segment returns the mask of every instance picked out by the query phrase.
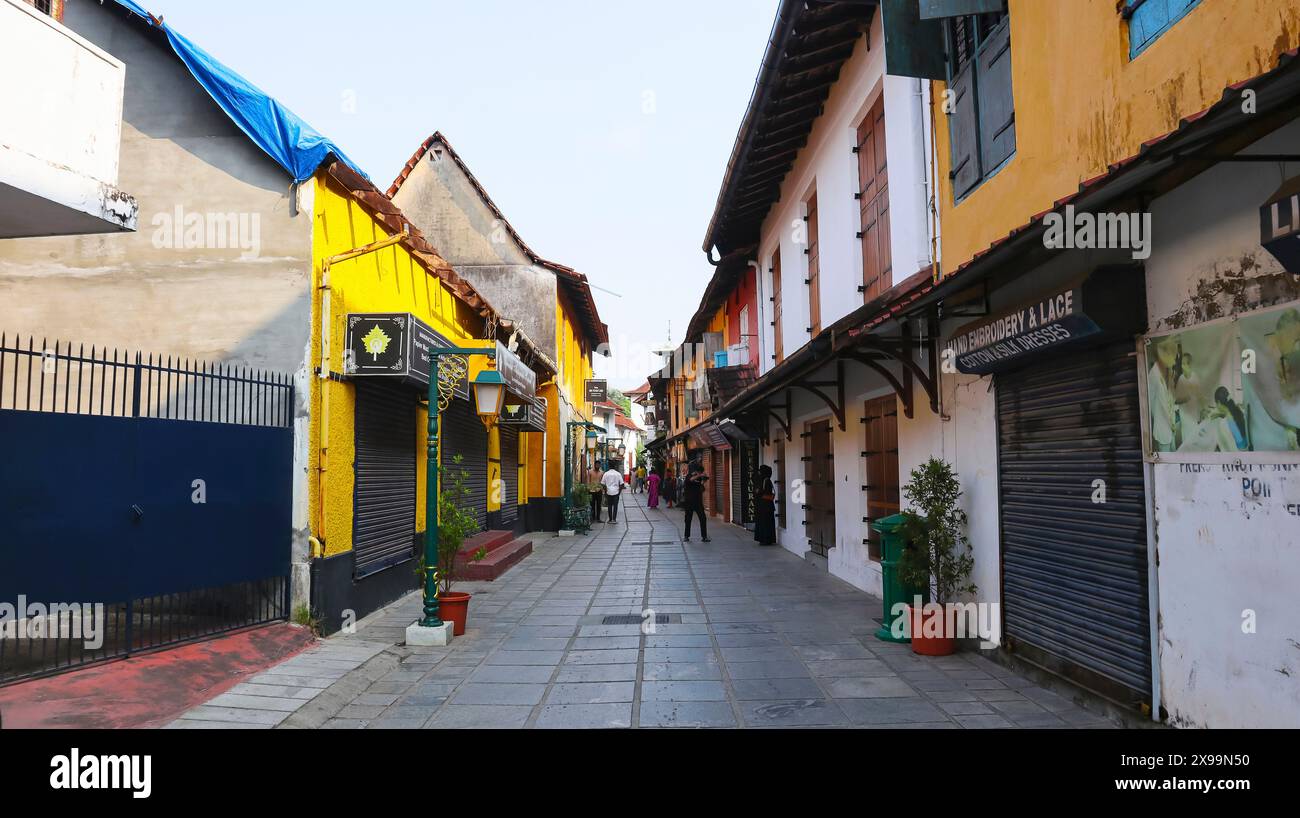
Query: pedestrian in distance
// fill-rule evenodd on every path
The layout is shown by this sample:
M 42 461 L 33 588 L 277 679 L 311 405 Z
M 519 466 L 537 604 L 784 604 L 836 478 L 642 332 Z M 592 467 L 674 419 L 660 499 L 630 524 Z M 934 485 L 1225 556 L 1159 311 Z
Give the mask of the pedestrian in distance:
M 677 479 L 674 468 L 666 469 L 661 481 L 660 491 L 668 509 L 673 509 L 677 498 Z
M 755 490 L 755 540 L 761 545 L 773 545 L 777 542 L 775 518 L 775 487 L 772 480 L 772 468 L 767 465 L 762 465 L 759 470 L 760 483 Z
M 701 541 L 705 543 L 711 542 L 707 532 L 707 520 L 704 503 L 704 491 L 709 478 L 700 464 L 692 463 L 684 482 L 681 507 L 685 512 L 685 530 L 684 543 L 690 543 L 693 517 L 698 517 Z
M 624 478 L 621 472 L 616 468 L 615 463 L 611 462 L 608 469 L 600 480 L 604 487 L 606 496 L 608 523 L 617 523 L 620 496 L 625 486 Z
M 647 478 L 648 484 L 648 495 L 647 504 L 648 508 L 657 510 L 659 506 L 660 494 L 660 476 L 655 472 L 651 472 Z
M 602 522 L 601 515 L 602 508 L 606 503 L 602 492 L 594 489 L 598 486 L 603 486 L 603 473 L 594 463 L 587 474 L 587 485 L 592 489 L 590 495 L 591 520 L 596 523 Z

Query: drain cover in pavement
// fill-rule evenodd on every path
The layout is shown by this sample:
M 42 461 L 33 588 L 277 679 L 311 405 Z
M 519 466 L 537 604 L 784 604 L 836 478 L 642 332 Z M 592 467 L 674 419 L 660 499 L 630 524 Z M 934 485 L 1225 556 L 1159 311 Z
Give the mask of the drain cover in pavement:
M 643 623 L 643 617 L 639 615 L 608 615 L 603 618 L 601 625 L 638 625 Z M 655 617 L 655 624 L 673 624 L 673 615 L 667 614 L 657 614 Z

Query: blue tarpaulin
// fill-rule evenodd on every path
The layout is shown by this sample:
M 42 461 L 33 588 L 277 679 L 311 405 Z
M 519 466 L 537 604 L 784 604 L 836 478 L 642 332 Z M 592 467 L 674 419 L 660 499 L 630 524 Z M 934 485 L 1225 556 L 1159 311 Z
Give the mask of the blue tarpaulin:
M 309 179 L 331 154 L 364 176 L 364 172 L 333 143 L 279 102 L 200 48 L 168 25 L 158 26 L 165 34 L 172 48 L 200 84 L 233 121 L 260 147 L 298 182 Z M 132 0 L 115 0 L 116 3 L 154 25 L 155 17 Z

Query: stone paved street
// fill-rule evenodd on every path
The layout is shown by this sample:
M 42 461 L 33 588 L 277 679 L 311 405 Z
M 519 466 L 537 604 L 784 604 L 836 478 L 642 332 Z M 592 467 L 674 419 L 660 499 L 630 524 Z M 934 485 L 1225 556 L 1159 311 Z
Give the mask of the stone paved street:
M 360 623 L 355 634 L 337 636 L 186 714 L 171 727 L 221 726 L 366 728 L 881 727 L 979 728 L 1111 726 L 1109 721 L 975 653 L 927 659 L 873 637 L 882 610 L 880 602 L 777 547 L 759 548 L 741 528 L 712 522 L 713 543 L 681 543 L 681 513 L 647 510 L 642 495 L 627 495 L 618 525 L 597 524 L 588 537 L 539 539 L 534 554 L 495 583 L 458 585 L 473 594 L 468 632 L 446 648 L 408 648 L 400 644 L 421 603 L 417 593 Z M 675 620 L 644 636 L 639 625 L 603 625 L 606 615 L 641 615 L 646 608 Z

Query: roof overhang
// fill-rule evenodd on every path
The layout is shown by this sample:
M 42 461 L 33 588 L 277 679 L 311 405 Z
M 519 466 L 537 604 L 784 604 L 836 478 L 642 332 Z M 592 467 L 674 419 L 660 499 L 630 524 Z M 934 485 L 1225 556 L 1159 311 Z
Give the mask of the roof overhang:
M 721 256 L 758 242 L 761 224 L 774 203 L 779 200 L 781 183 L 805 144 L 842 67 L 870 25 L 878 0 L 782 0 L 752 94 L 731 154 L 703 247 L 707 255 L 716 247 Z

